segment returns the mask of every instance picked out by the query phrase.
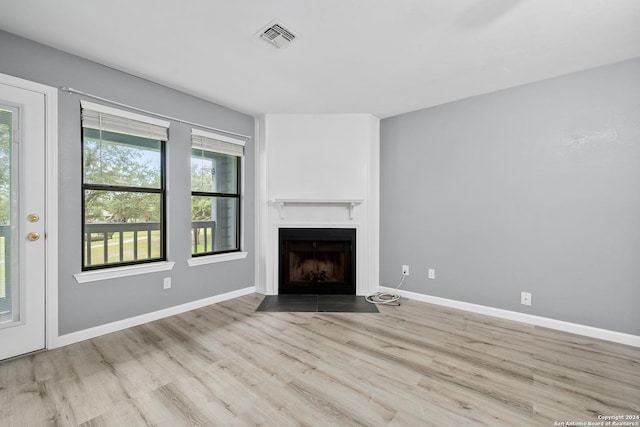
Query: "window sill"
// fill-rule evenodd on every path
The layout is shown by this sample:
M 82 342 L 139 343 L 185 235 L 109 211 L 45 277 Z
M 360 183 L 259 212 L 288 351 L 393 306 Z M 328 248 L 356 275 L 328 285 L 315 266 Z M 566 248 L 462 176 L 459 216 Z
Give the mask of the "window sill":
M 78 283 L 84 283 L 111 279 L 156 272 L 172 270 L 175 262 L 168 262 L 160 262 L 122 267 L 117 267 L 100 270 L 96 270 L 79 273 L 74 275 L 74 277 Z
M 248 252 L 234 252 L 230 253 L 198 257 L 194 257 L 186 261 L 190 267 L 209 264 L 229 261 L 243 259 L 247 258 Z

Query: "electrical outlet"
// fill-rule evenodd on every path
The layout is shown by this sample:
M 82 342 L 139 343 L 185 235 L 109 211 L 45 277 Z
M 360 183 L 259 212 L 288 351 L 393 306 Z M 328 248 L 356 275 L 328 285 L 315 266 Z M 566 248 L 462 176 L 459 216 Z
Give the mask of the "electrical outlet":
M 528 292 L 521 292 L 521 304 L 524 305 L 531 306 L 532 295 Z
M 171 287 L 171 277 L 165 277 L 163 280 L 163 289 L 170 289 Z
M 435 269 L 428 269 L 428 278 L 431 279 L 435 279 Z
M 408 276 L 409 274 L 409 265 L 403 265 L 402 268 L 402 272 L 403 276 Z

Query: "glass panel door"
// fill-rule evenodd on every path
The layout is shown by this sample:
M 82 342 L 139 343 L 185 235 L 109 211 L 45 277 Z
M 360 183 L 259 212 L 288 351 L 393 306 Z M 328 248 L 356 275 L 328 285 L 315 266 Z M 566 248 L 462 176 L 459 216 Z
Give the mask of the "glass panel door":
M 14 149 L 14 131 L 18 126 L 18 109 L 8 106 L 0 105 L 0 328 L 9 324 L 20 320 L 19 305 L 19 287 L 19 277 L 17 269 L 18 244 L 15 240 L 19 233 L 16 217 L 16 210 L 15 195 L 18 189 L 17 157 L 20 150 Z
M 0 360 L 6 359 L 45 348 L 46 229 L 45 206 L 46 197 L 45 186 L 46 122 L 45 93 L 25 88 L 19 85 L 31 85 L 31 83 L 0 74 Z

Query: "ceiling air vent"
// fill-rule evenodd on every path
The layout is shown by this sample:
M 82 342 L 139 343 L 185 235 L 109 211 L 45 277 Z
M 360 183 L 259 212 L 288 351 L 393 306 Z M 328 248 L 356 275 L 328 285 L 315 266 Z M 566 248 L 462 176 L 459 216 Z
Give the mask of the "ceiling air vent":
M 280 22 L 274 19 L 258 33 L 260 38 L 279 48 L 287 47 L 298 37 L 296 33 L 286 27 Z

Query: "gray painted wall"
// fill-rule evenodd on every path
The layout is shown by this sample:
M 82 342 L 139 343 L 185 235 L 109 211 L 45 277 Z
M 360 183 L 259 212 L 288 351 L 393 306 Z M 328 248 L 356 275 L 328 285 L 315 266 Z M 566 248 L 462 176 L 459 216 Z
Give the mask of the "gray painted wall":
M 133 276 L 128 278 L 80 284 L 73 277 L 81 268 L 81 148 L 79 96 L 59 92 L 59 290 L 59 331 L 61 335 L 193 301 L 254 285 L 254 154 L 253 139 L 246 144 L 244 242 L 249 255 L 246 259 L 189 268 L 186 261 L 190 256 L 190 126 L 172 122 L 170 128 L 170 140 L 167 145 L 168 231 L 168 258 L 176 263 L 172 271 Z M 143 109 L 247 135 L 253 136 L 255 122 L 252 117 L 95 63 L 10 34 L 0 31 L 0 73 L 7 74 L 56 87 L 67 86 Z M 162 277 L 172 276 L 172 290 L 162 290 Z
M 638 335 L 640 335 L 640 58 L 625 62 L 389 118 L 381 121 L 381 285 L 396 286 L 403 264 L 410 264 L 411 274 L 402 286 L 404 290 Z M 520 291 L 532 292 L 532 307 L 520 305 Z M 427 280 L 427 268 L 436 268 L 436 280 Z

